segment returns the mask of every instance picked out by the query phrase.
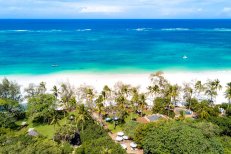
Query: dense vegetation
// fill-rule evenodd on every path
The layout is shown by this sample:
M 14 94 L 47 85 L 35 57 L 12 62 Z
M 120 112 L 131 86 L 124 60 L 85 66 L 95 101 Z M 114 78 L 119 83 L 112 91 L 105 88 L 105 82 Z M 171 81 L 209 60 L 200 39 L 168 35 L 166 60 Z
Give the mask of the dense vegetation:
M 204 122 L 193 123 L 189 122 L 178 122 L 169 120 L 171 121 L 162 121 L 154 123 L 151 123 L 138 127 L 135 134 L 135 140 L 140 146 L 144 148 L 144 153 L 174 153 L 178 154 L 183 153 L 202 153 L 200 154 L 207 153 L 225 153 L 221 143 L 217 138 L 219 128 L 217 126 L 210 123 Z
M 58 93 L 56 87 L 53 88 L 53 94 L 47 93 L 46 86 L 43 82 L 39 85 L 30 84 L 28 88 L 25 89 L 26 93 L 25 99 L 27 100 L 27 105 L 25 109 L 20 103 L 22 99 L 19 85 L 4 78 L 0 85 L 0 139 L 0 153 L 15 153 L 30 154 L 34 153 L 49 154 L 64 154 L 73 152 L 82 154 L 87 153 L 111 152 L 116 153 L 124 153 L 124 150 L 111 139 L 103 128 L 94 120 L 92 118 L 84 105 L 77 104 L 72 89 L 66 85 L 62 84 L 62 94 Z M 38 136 L 32 136 L 28 134 L 28 130 L 29 126 L 40 126 L 45 128 L 50 125 L 53 125 L 53 130 L 45 130 L 49 132 L 53 131 L 54 133 L 52 139 L 39 133 Z M 64 105 L 67 105 L 65 110 L 57 110 L 60 104 L 60 100 L 58 98 L 59 94 Z M 21 121 L 27 121 L 27 124 L 21 125 Z M 73 147 L 81 145 L 77 150 Z
M 3 79 L 0 86 L 0 153 L 60 153 L 93 154 L 101 153 L 106 154 L 115 153 L 121 154 L 125 153 L 121 146 L 113 141 L 108 135 L 108 131 L 114 132 L 123 131 L 143 149 L 145 154 L 156 153 L 167 153 L 171 154 L 190 153 L 223 153 L 227 154 L 231 153 L 231 83 L 226 84 L 224 96 L 227 98 L 227 103 L 215 105 L 216 97 L 221 87 L 219 80 L 208 80 L 205 84 L 198 80 L 194 83 L 185 83 L 182 87 L 176 84 L 172 85 L 166 80 L 161 72 L 158 72 L 150 75 L 151 82 L 146 92 L 141 92 L 138 87 L 134 87 L 130 85 L 119 82 L 112 88 L 105 85 L 101 92 L 96 92 L 92 86 L 82 86 L 76 88 L 68 83 L 63 83 L 58 86 L 54 86 L 51 90 L 47 90 L 46 84 L 42 81 L 39 85 L 31 84 L 22 91 L 21 87 L 15 82 Z M 141 118 L 149 114 L 162 114 L 164 118 L 156 122 L 144 123 L 138 123 L 137 117 Z M 179 115 L 175 110 L 182 99 L 185 103 Z M 28 128 L 34 128 L 38 135 L 32 136 L 28 133 Z M 193 115 L 188 118 L 185 114 L 185 110 L 192 111 Z M 104 118 L 109 118 L 112 120 L 106 123 Z M 148 100 L 152 100 L 153 104 L 148 104 Z M 22 105 L 22 102 L 27 102 L 26 106 Z

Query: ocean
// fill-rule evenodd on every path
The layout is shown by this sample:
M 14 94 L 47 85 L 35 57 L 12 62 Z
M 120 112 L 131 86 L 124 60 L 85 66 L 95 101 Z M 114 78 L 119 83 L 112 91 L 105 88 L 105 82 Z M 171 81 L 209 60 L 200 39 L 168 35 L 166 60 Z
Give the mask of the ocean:
M 68 72 L 113 73 L 128 72 L 152 72 L 160 70 L 165 71 L 204 71 L 231 70 L 231 20 L 121 20 L 117 20 L 0 20 L 0 75 L 30 74 L 35 75 L 57 73 Z

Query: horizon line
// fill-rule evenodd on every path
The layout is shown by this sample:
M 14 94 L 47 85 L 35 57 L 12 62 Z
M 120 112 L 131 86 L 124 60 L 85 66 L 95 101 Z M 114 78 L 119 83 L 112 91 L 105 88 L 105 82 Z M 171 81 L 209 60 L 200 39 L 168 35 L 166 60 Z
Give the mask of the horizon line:
M 231 20 L 231 18 L 0 18 L 0 20 Z

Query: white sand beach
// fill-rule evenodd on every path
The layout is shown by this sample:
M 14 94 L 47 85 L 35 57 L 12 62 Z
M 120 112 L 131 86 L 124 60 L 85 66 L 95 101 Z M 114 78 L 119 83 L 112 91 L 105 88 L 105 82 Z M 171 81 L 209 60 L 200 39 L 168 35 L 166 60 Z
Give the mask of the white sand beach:
M 119 74 L 115 74 L 91 73 L 57 73 L 59 74 L 43 75 L 38 75 L 34 76 L 30 75 L 18 75 L 0 76 L 0 79 L 7 78 L 10 80 L 16 81 L 22 86 L 22 90 L 30 84 L 28 83 L 33 83 L 38 84 L 43 81 L 46 82 L 47 88 L 49 91 L 54 85 L 58 85 L 64 82 L 68 82 L 78 88 L 80 85 L 89 85 L 94 87 L 98 92 L 101 91 L 104 85 L 108 85 L 109 87 L 113 87 L 116 83 L 120 81 L 127 84 L 131 84 L 133 86 L 139 86 L 141 91 L 144 91 L 150 83 L 150 78 L 149 80 L 150 73 L 135 73 L 125 74 L 127 73 Z M 223 88 L 219 93 L 216 99 L 216 103 L 221 103 L 226 101 L 224 94 L 226 83 L 231 82 L 231 71 L 214 71 L 212 72 L 164 72 L 164 75 L 169 82 L 173 84 L 177 84 L 181 85 L 186 82 L 191 82 L 196 80 L 200 80 L 205 83 L 209 79 L 213 80 L 214 79 L 219 79 Z

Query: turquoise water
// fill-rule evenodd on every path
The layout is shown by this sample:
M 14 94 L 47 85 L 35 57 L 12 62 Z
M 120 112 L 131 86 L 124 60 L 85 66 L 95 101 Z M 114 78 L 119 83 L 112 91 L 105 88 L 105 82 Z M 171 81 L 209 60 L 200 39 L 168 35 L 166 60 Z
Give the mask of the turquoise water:
M 198 71 L 221 70 L 231 70 L 231 20 L 0 20 L 0 75 L 17 74 L 45 74 L 63 72 L 150 72 L 160 70 L 181 70 Z

